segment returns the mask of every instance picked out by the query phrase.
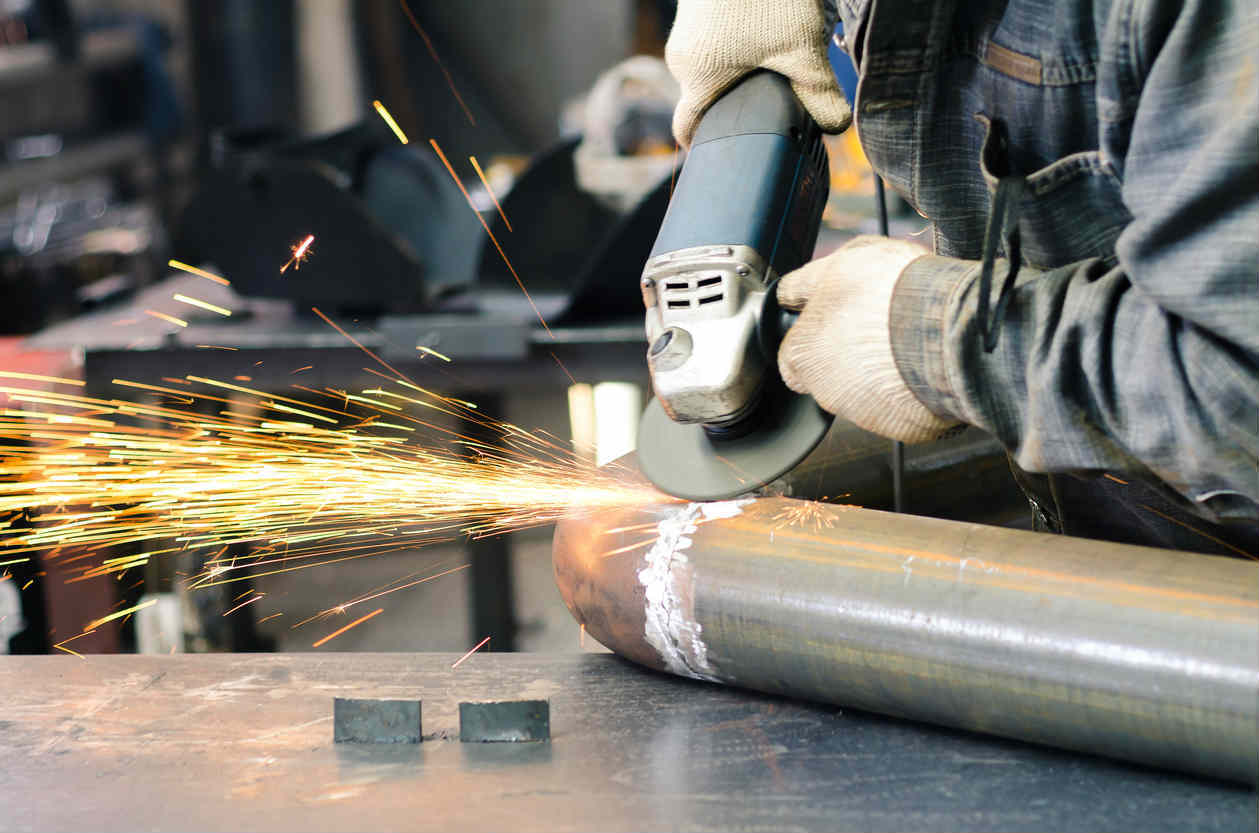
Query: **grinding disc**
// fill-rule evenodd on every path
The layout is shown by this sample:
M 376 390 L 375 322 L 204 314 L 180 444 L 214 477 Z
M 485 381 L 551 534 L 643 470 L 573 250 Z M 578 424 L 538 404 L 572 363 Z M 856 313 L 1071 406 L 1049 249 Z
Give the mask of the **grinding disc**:
M 696 501 L 723 500 L 751 491 L 776 479 L 792 469 L 812 451 L 825 435 L 833 417 L 821 409 L 812 397 L 789 393 L 776 400 L 766 416 L 767 423 L 751 433 L 732 439 L 712 439 L 700 425 L 673 422 L 655 397 L 649 404 L 640 423 L 637 456 L 642 472 L 660 489 L 674 496 Z

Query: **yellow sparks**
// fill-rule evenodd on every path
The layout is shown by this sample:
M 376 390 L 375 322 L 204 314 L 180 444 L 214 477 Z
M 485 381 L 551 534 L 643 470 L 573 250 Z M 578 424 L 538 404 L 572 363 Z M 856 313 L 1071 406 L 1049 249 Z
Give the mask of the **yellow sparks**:
M 416 349 L 428 355 L 431 355 L 445 362 L 451 362 L 450 358 L 444 354 L 426 346 L 417 344 Z
M 0 370 L 0 377 L 30 381 L 39 381 L 80 387 L 84 387 L 86 383 L 82 380 L 13 371 Z
M 157 603 L 158 599 L 154 598 L 147 601 L 128 608 L 123 609 L 92 621 L 84 629 L 85 633 L 95 630 L 99 626 L 114 620 L 122 618 L 138 611 L 149 607 Z
M 376 387 L 351 391 L 295 387 L 311 395 L 302 400 L 212 378 L 188 375 L 178 389 L 116 378 L 120 394 L 183 396 L 174 402 L 94 398 L 31 387 L 0 386 L 13 400 L 45 403 L 48 413 L 7 409 L 0 416 L 0 567 L 27 561 L 33 551 L 64 560 L 79 572 L 67 581 L 115 577 L 173 551 L 213 553 L 202 574 L 190 577 L 193 586 L 207 587 L 421 547 L 425 545 L 528 528 L 601 507 L 620 508 L 668 500 L 652 488 L 617 471 L 590 469 L 554 438 L 485 416 L 460 401 L 372 370 L 381 380 Z M 478 439 L 431 421 L 432 410 L 478 423 Z M 436 577 L 426 575 L 350 602 L 356 604 Z M 249 554 L 238 559 L 221 555 L 230 546 L 246 547 Z M 207 414 L 203 401 L 229 405 Z M 99 625 L 134 611 L 121 611 L 92 624 Z
M 484 187 L 489 195 L 508 231 L 512 232 L 511 224 L 505 215 L 504 211 L 479 164 L 475 156 L 469 156 L 469 159 Z
M 313 649 L 319 647 L 338 636 L 383 612 L 383 608 L 379 608 L 374 611 L 361 617 L 318 640 L 312 644 Z
M 487 636 L 452 664 L 451 670 L 455 669 L 478 650 L 489 642 L 491 637 Z
M 297 272 L 302 262 L 310 255 L 310 247 L 315 238 L 313 234 L 309 234 L 291 248 L 291 258 L 279 269 L 282 275 L 291 265 Z
M 237 351 L 240 349 L 236 347 L 202 344 L 196 344 L 195 347 L 199 349 L 211 349 L 227 351 Z
M 150 309 L 145 309 L 144 313 L 154 317 L 176 325 L 180 327 L 187 327 L 188 325 L 186 321 L 164 313 Z
M 387 109 L 378 99 L 372 102 L 374 108 L 400 141 L 404 145 L 408 144 L 408 138 Z
M 212 273 L 173 259 L 168 261 L 168 266 L 212 281 L 221 285 L 226 286 L 230 286 L 230 281 Z
M 173 300 L 200 308 L 209 311 L 214 312 L 225 317 L 231 316 L 231 311 L 223 307 L 195 298 L 176 293 L 172 296 Z

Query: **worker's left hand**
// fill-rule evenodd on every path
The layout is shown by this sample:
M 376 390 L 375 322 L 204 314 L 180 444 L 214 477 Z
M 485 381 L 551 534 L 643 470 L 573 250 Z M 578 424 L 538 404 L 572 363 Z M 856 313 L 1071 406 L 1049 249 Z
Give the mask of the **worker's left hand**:
M 909 242 L 865 235 L 855 239 L 838 250 L 783 277 L 778 286 L 778 299 L 784 308 L 803 312 L 785 337 L 779 351 L 779 370 L 789 389 L 814 396 L 821 407 L 870 431 L 911 444 L 938 438 L 959 423 L 932 413 L 919 401 L 904 382 L 896 366 L 891 346 L 890 309 L 893 290 L 904 268 L 927 251 Z

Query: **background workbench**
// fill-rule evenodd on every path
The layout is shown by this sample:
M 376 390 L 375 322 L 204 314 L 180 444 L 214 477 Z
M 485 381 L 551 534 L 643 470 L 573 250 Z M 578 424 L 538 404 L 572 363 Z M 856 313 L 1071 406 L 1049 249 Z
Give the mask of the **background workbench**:
M 1254 830 L 1257 797 L 1244 788 L 846 710 L 816 706 L 654 674 L 609 655 L 477 654 L 452 671 L 453 654 L 307 654 L 44 657 L 0 657 L 0 784 L 2 829 L 503 830 L 879 829 L 1088 830 Z M 392 746 L 333 745 L 332 702 L 335 696 L 423 700 L 424 743 Z M 529 744 L 463 744 L 458 741 L 458 701 L 549 697 L 554 740 Z

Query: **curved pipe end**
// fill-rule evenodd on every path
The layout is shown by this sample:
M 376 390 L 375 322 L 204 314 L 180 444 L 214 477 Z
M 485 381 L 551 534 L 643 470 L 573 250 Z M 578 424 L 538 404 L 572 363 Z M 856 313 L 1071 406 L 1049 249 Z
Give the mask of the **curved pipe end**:
M 644 527 L 644 517 L 655 518 L 655 513 L 638 510 L 628 510 L 612 514 L 607 513 L 569 518 L 557 523 L 553 543 L 553 569 L 557 587 L 569 611 L 589 635 L 624 657 L 658 670 L 667 670 L 661 656 L 646 640 L 646 606 L 645 589 L 638 576 L 644 548 L 650 546 L 656 535 L 654 524 Z M 652 540 L 639 548 L 633 545 L 648 539 Z

